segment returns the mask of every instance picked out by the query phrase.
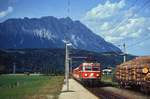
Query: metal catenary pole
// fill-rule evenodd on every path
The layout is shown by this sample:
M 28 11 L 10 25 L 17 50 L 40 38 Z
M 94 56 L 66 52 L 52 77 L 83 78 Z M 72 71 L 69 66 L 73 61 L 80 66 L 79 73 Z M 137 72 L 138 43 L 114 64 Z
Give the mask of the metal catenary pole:
M 124 42 L 123 46 L 124 50 L 123 61 L 124 62 L 126 62 L 126 44 Z
M 66 51 L 65 64 L 65 82 L 67 89 L 68 92 L 69 90 L 69 63 L 68 50 L 68 46 L 66 42 L 65 47 L 66 47 Z

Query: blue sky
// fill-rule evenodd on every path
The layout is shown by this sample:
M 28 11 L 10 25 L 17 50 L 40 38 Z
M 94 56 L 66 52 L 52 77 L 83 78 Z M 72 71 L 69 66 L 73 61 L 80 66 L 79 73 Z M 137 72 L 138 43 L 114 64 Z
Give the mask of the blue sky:
M 140 55 L 150 55 L 150 1 L 148 0 L 70 0 L 70 11 L 69 16 L 74 20 L 79 20 L 92 30 L 95 33 L 99 35 L 105 39 L 105 40 L 110 42 L 118 46 L 119 45 L 123 45 L 121 44 L 126 43 L 127 47 L 127 52 L 131 54 Z M 68 8 L 67 4 L 68 0 L 0 0 L 0 22 L 2 22 L 10 18 L 36 17 L 49 16 L 54 16 L 59 18 L 68 16 L 67 9 Z

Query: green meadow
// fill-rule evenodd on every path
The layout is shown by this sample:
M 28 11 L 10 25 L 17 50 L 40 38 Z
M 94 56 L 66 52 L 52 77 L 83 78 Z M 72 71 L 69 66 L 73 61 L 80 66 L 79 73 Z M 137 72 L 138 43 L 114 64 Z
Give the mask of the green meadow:
M 117 87 L 118 85 L 118 84 L 115 80 L 114 73 L 112 74 L 108 74 L 110 75 L 103 74 L 101 80 L 103 83 L 108 84 L 112 86 Z
M 57 99 L 59 94 L 61 91 L 62 86 L 63 82 L 63 76 L 36 76 L 18 75 L 1 75 L 0 78 L 0 99 L 31 99 L 35 98 L 45 99 L 49 97 L 56 99 Z

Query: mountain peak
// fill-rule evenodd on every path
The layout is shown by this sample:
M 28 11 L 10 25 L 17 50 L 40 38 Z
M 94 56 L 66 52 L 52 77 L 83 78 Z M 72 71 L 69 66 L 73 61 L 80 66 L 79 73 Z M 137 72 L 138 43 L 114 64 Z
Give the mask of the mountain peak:
M 95 34 L 83 24 L 79 21 L 73 21 L 70 17 L 62 18 L 59 19 L 55 17 L 51 16 L 43 16 L 45 17 L 37 18 L 30 18 L 26 17 L 22 19 L 13 19 L 13 22 L 11 21 L 4 22 L 0 24 L 0 48 L 64 48 L 64 43 L 63 41 L 67 38 L 68 42 L 69 40 L 70 42 L 74 48 L 98 52 L 108 52 L 119 51 L 120 53 L 120 49 L 109 43 L 99 36 Z
M 74 22 L 70 17 L 66 17 L 64 18 L 60 18 L 60 21 L 65 24 L 69 23 L 70 24 Z
M 65 20 L 70 21 L 74 21 L 69 17 L 64 18 Z

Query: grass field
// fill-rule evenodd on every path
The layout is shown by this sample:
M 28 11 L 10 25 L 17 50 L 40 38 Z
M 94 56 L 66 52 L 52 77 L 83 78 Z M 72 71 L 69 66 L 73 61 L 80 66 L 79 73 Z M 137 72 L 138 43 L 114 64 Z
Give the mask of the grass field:
M 63 82 L 63 76 L 36 76 L 18 75 L 1 75 L 0 78 L 0 99 L 47 99 L 49 97 L 56 99 L 58 98 L 58 94 L 60 93 Z
M 118 83 L 114 81 L 114 75 L 113 74 L 107 75 L 106 74 L 102 76 L 101 81 L 105 83 L 109 84 L 113 86 L 118 86 Z
M 111 75 L 107 75 L 105 74 L 103 75 L 101 80 L 105 82 L 113 82 L 113 75 L 109 74 Z

